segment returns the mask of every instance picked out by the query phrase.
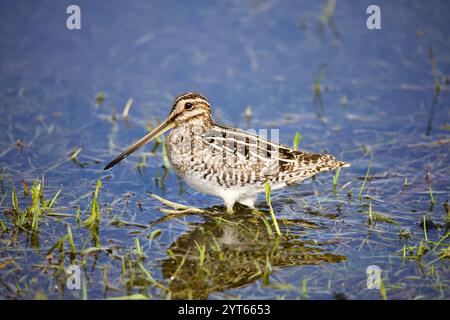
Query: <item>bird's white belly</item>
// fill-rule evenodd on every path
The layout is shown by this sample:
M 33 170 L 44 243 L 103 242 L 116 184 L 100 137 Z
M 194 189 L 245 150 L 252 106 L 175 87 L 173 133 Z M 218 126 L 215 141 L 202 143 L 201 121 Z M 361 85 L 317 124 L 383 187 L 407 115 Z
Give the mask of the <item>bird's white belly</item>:
M 213 180 L 203 179 L 202 175 L 193 174 L 195 175 L 187 175 L 183 177 L 183 178 L 187 184 L 196 190 L 202 193 L 224 199 L 229 199 L 237 202 L 243 199 L 256 196 L 260 192 L 264 189 L 257 190 L 254 185 L 242 186 L 236 186 L 228 187 L 220 185 Z

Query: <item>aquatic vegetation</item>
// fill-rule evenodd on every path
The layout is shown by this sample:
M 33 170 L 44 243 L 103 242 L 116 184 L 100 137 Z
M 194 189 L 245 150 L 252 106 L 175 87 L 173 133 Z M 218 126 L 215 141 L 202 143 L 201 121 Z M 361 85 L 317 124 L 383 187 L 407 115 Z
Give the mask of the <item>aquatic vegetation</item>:
M 277 235 L 280 236 L 281 234 L 281 232 L 275 215 L 271 202 L 271 187 L 269 182 L 266 182 L 265 185 L 265 193 L 267 205 L 269 206 L 270 213 L 272 218 L 272 221 L 274 225 Z
M 320 17 L 320 22 L 324 24 L 329 23 L 333 16 L 336 6 L 336 0 L 328 0 L 327 4 L 326 4 Z
M 348 103 L 348 100 L 346 95 L 343 95 L 341 98 L 341 104 L 344 109 L 345 109 Z
M 361 200 L 363 191 L 364 191 L 366 182 L 367 182 L 369 175 L 372 163 L 372 159 L 370 159 L 366 173 L 361 187 L 358 194 L 358 199 Z
M 435 81 L 435 90 L 438 94 L 441 90 L 441 85 L 438 74 L 435 60 L 433 54 L 432 48 L 430 46 L 428 49 L 429 54 L 429 58 L 431 65 L 432 69 L 432 73 Z
M 76 161 L 78 155 L 81 153 L 82 149 L 83 148 L 79 148 L 75 147 L 69 152 L 68 157 L 69 159 L 73 161 Z
M 15 186 L 12 187 L 11 196 L 11 208 L 8 212 L 13 215 L 13 222 L 16 227 L 23 230 L 31 231 L 35 233 L 39 232 L 39 224 L 43 214 L 48 215 L 56 215 L 50 212 L 56 200 L 61 192 L 60 190 L 53 196 L 52 200 L 48 200 L 43 197 L 44 187 L 44 179 L 41 180 L 33 180 L 30 192 L 24 192 L 23 197 L 29 199 L 28 205 L 22 210 L 19 205 L 19 200 Z M 6 196 L 5 192 L 0 202 L 0 206 L 3 203 Z
M 122 113 L 122 117 L 124 120 L 128 120 L 128 115 L 130 110 L 133 103 L 133 99 L 131 98 L 130 97 L 127 101 L 127 102 L 124 108 Z
M 432 208 L 435 204 L 435 200 L 433 194 L 431 186 L 429 189 L 430 201 L 430 205 Z
M 106 94 L 102 91 L 101 91 L 97 93 L 94 99 L 94 104 L 97 108 L 98 107 L 103 104 L 106 98 Z
M 339 178 L 341 169 L 339 166 L 335 171 L 335 173 L 333 177 L 333 189 L 336 190 L 337 185 Z
M 250 126 L 250 122 L 252 117 L 252 107 L 251 105 L 247 105 L 246 109 L 245 110 L 245 114 L 246 124 L 248 128 Z
M 297 151 L 301 140 L 301 134 L 298 132 L 296 132 L 296 133 L 293 140 L 293 150 Z
M 67 237 L 69 241 L 71 252 L 73 254 L 75 254 L 77 250 L 76 250 L 73 238 L 71 229 L 69 224 L 67 224 Z
M 92 201 L 91 206 L 90 213 L 89 217 L 85 220 L 83 224 L 88 227 L 92 234 L 94 242 L 95 247 L 100 247 L 99 231 L 100 213 L 98 202 L 98 199 L 99 191 L 102 185 L 102 181 L 98 179 L 96 186 L 96 187 Z
M 32 221 L 31 228 L 35 233 L 38 229 L 39 225 L 39 221 L 41 214 L 40 202 L 41 198 L 40 199 L 41 193 L 41 184 L 37 181 L 33 181 L 33 184 L 31 190 L 31 204 L 26 213 L 32 216 Z
M 250 219 L 252 212 L 245 213 L 243 212 L 233 216 L 228 220 L 212 217 L 200 224 L 191 224 L 194 228 L 187 234 L 180 237 L 171 246 L 171 255 L 163 263 L 163 274 L 166 279 L 171 279 L 169 287 L 174 299 L 193 299 L 206 298 L 210 293 L 225 290 L 229 288 L 240 288 L 260 278 L 267 287 L 271 285 L 270 276 L 276 268 L 298 265 L 312 265 L 324 263 L 337 263 L 345 261 L 346 257 L 333 254 L 320 248 L 326 244 L 303 243 L 299 240 L 289 240 L 282 237 L 272 238 L 264 231 L 265 226 L 261 219 Z M 220 250 L 217 249 L 217 243 L 220 244 Z
M 385 42 L 383 37 L 371 37 L 370 46 L 382 48 L 383 58 L 376 51 L 358 50 L 348 40 L 368 38 L 360 7 L 332 0 L 321 3 L 312 1 L 294 5 L 256 2 L 248 6 L 236 3 L 231 7 L 210 3 L 195 7 L 195 14 L 203 19 L 185 19 L 184 15 L 192 9 L 191 4 L 181 2 L 179 11 L 163 5 L 156 13 L 148 2 L 140 1 L 115 6 L 129 24 L 111 25 L 106 15 L 97 15 L 90 27 L 94 41 L 86 42 L 79 36 L 67 42 L 67 29 L 53 29 L 52 10 L 33 10 L 33 6 L 21 7 L 21 12 L 41 22 L 40 32 L 17 34 L 17 7 L 13 4 L 2 18 L 12 31 L 2 37 L 0 95 L 0 299 L 118 299 L 123 300 L 176 299 L 448 299 L 450 250 L 449 159 L 450 127 L 448 116 L 450 84 L 446 22 L 442 14 L 444 7 L 418 2 L 410 6 L 391 4 L 392 10 L 401 9 L 401 23 L 391 30 L 390 37 L 399 41 Z M 163 136 L 110 172 L 103 171 L 104 163 L 144 131 L 153 129 L 170 110 L 164 109 L 177 90 L 199 90 L 215 99 L 214 118 L 230 126 L 280 129 L 280 142 L 306 151 L 343 155 L 353 166 L 347 170 L 336 170 L 276 192 L 266 185 L 267 196 L 260 195 L 253 210 L 237 204 L 233 214 L 226 214 L 221 202 L 192 190 L 169 167 Z M 381 273 L 380 288 L 368 289 L 366 268 L 378 265 Z M 73 266 L 80 272 L 80 288 L 72 290 L 66 284 Z M 135 33 L 150 21 L 157 24 L 153 39 Z M 179 46 L 184 42 L 218 43 L 222 43 L 203 53 L 202 46 Z M 179 23 L 169 27 L 159 24 L 157 16 L 170 16 Z M 232 16 L 229 32 L 217 33 L 217 26 Z M 88 57 L 84 63 L 66 63 L 75 56 Z M 95 12 L 98 5 L 89 1 L 84 9 Z M 130 44 L 134 54 L 128 56 L 122 43 Z M 59 44 L 58 50 L 46 50 L 51 41 Z M 189 31 L 204 27 L 201 37 Z M 416 13 L 426 7 L 426 19 Z M 411 26 L 419 24 L 421 29 L 411 33 Z M 172 36 L 162 41 L 164 33 Z

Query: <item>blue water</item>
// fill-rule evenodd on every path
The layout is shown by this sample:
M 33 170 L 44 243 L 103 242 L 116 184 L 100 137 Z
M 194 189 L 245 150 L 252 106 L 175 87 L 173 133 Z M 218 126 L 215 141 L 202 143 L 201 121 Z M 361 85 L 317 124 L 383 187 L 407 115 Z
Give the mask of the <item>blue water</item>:
M 156 280 L 173 289 L 174 297 L 230 298 L 319 298 L 382 299 L 381 291 L 366 289 L 366 269 L 370 264 L 380 266 L 388 298 L 449 298 L 448 258 L 438 259 L 448 247 L 448 238 L 420 260 L 403 259 L 399 250 L 426 241 L 421 222 L 424 215 L 436 226 L 427 233 L 428 241 L 438 241 L 449 231 L 445 203 L 449 195 L 449 104 L 450 46 L 449 35 L 450 5 L 445 1 L 380 1 L 382 30 L 366 29 L 368 1 L 338 1 L 331 22 L 319 22 L 327 1 L 234 1 L 218 2 L 76 1 L 81 9 L 81 30 L 66 29 L 68 1 L 2 1 L 0 12 L 0 167 L 4 167 L 3 182 L 6 195 L 1 209 L 11 208 L 10 194 L 13 184 L 20 191 L 23 178 L 28 182 L 45 177 L 45 192 L 50 199 L 58 189 L 62 191 L 55 204 L 59 211 L 74 215 L 78 206 L 86 219 L 97 179 L 102 179 L 100 239 L 103 246 L 119 246 L 111 252 L 85 258 L 89 298 L 121 296 L 142 292 L 161 299 L 167 294 L 153 286 L 143 288 L 135 284 L 128 289 L 121 274 L 121 257 L 135 247 L 135 237 L 139 238 L 146 256 L 144 264 Z M 180 269 L 179 279 L 171 280 L 169 248 L 181 257 L 187 253 L 197 256 L 195 241 L 213 242 L 210 232 L 218 227 L 207 217 L 196 215 L 169 220 L 146 229 L 110 225 L 116 219 L 147 225 L 162 216 L 159 203 L 147 195 L 148 190 L 176 202 L 203 208 L 221 205 L 221 200 L 205 196 L 182 184 L 171 170 L 165 178 L 161 148 L 148 157 L 146 170 L 140 174 L 136 168 L 140 158 L 138 152 L 107 173 L 101 168 L 121 151 L 145 133 L 147 124 L 165 119 L 175 96 L 184 91 L 200 91 L 210 99 L 217 122 L 244 128 L 279 128 L 281 142 L 290 146 L 297 130 L 302 135 L 300 149 L 331 153 L 353 165 L 341 171 L 337 193 L 333 193 L 332 173 L 322 174 L 314 180 L 273 193 L 272 200 L 277 216 L 289 220 L 301 219 L 320 226 L 309 229 L 297 221 L 288 227 L 296 237 L 317 249 L 346 258 L 338 262 L 322 261 L 316 264 L 297 254 L 302 247 L 289 239 L 283 245 L 287 256 L 274 262 L 268 286 L 260 275 L 245 283 L 220 283 L 220 268 L 215 269 L 207 285 L 191 282 L 189 271 L 198 262 Z M 81 298 L 81 290 L 64 290 L 65 275 L 40 272 L 39 265 L 47 264 L 46 251 L 66 233 L 66 223 L 71 223 L 77 248 L 81 248 L 90 232 L 72 219 L 44 218 L 40 225 L 39 250 L 29 244 L 25 233 L 16 234 L 7 213 L 0 217 L 9 229 L 1 235 L 0 263 L 12 257 L 17 262 L 0 269 L 0 298 L 34 298 L 39 291 L 52 298 Z M 255 239 L 241 233 L 235 241 L 241 245 L 229 250 L 229 265 L 220 259 L 211 265 L 232 269 L 249 262 L 239 255 L 243 251 L 257 260 L 266 256 L 263 248 L 245 246 L 253 241 L 274 246 L 273 240 Z M 412 233 L 409 239 L 398 239 L 399 226 L 381 222 L 369 226 L 365 214 L 371 201 L 374 211 L 390 217 Z M 109 266 L 109 279 L 120 290 L 104 292 L 102 280 L 104 266 Z M 431 47 L 442 89 L 437 95 L 429 55 Z M 370 159 L 372 178 L 366 183 L 365 198 L 357 199 Z M 120 118 L 128 98 L 134 99 L 127 123 Z M 83 166 L 66 159 L 74 146 L 82 149 L 77 159 Z M 247 212 L 232 218 L 243 226 L 252 216 Z M 100 92 L 107 94 L 104 102 L 96 108 L 94 98 Z M 63 267 L 82 262 L 80 255 L 73 262 L 66 256 L 61 263 Z M 243 115 L 248 105 L 253 109 L 249 125 Z M 150 243 L 148 236 L 157 229 L 163 233 Z M 434 191 L 435 205 L 430 209 L 429 187 Z M 238 280 L 241 270 L 224 278 Z M 16 145 L 18 138 L 26 144 L 22 152 Z M 264 224 L 247 226 L 265 232 Z M 320 97 L 315 96 L 315 83 L 320 84 Z M 307 296 L 302 291 L 302 281 L 307 281 Z M 18 199 L 23 209 L 30 199 Z M 257 206 L 266 209 L 263 196 Z M 17 292 L 15 284 L 27 289 Z M 410 185 L 404 189 L 405 176 Z M 188 290 L 200 291 L 197 296 Z M 152 144 L 143 151 L 150 152 Z

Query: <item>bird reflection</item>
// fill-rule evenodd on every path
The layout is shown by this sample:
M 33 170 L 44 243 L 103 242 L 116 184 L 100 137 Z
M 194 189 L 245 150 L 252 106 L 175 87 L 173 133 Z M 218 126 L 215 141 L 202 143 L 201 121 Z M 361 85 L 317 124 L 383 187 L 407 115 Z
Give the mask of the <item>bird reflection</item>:
M 271 222 L 266 219 L 264 213 L 252 211 L 242 208 L 232 215 L 213 215 L 204 217 L 205 221 L 201 223 L 190 223 L 191 230 L 187 233 L 182 235 L 169 246 L 170 257 L 162 261 L 162 269 L 163 277 L 168 280 L 172 299 L 207 299 L 210 294 L 244 286 L 253 283 L 262 278 L 267 285 L 269 281 L 269 275 L 274 268 L 279 268 L 306 265 L 317 265 L 323 263 L 336 263 L 346 260 L 345 256 L 333 254 L 327 251 L 330 242 L 322 243 L 307 238 L 307 231 L 324 227 L 301 219 L 293 220 L 278 220 L 284 235 L 277 238 L 270 228 Z

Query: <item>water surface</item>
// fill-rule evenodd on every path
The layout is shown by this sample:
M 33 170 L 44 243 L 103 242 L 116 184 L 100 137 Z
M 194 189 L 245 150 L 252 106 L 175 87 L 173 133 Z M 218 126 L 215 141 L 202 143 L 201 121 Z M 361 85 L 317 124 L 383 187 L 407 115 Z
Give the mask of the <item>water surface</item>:
M 366 23 L 368 1 L 338 1 L 331 18 L 324 16 L 327 1 L 238 1 L 216 2 L 78 1 L 82 16 L 82 29 L 69 31 L 65 26 L 68 1 L 3 1 L 0 12 L 0 157 L 2 193 L 0 220 L 0 297 L 4 299 L 82 299 L 97 299 L 141 294 L 149 298 L 270 299 L 449 299 L 448 231 L 450 88 L 449 4 L 444 1 L 382 1 L 382 30 L 367 30 Z M 241 206 L 234 215 L 224 215 L 221 200 L 202 195 L 181 182 L 175 174 L 164 167 L 161 147 L 152 143 L 110 171 L 102 170 L 105 164 L 169 113 L 173 97 L 184 91 L 201 91 L 211 101 L 216 122 L 243 128 L 279 128 L 281 142 L 290 146 L 296 132 L 301 132 L 300 150 L 331 153 L 353 165 L 342 170 L 335 189 L 332 172 L 273 193 L 271 201 L 285 237 L 271 238 L 263 219 Z M 43 213 L 37 233 L 16 226 L 11 193 L 15 185 L 21 212 L 31 205 L 31 195 L 24 196 L 23 180 L 31 190 L 32 180 L 44 180 L 44 199 L 51 199 L 61 189 L 52 209 Z M 212 210 L 208 214 L 162 219 L 161 203 L 149 197 L 148 191 L 175 202 Z M 98 197 L 100 216 L 97 240 L 82 222 L 88 218 L 97 180 L 103 181 Z M 65 271 L 71 265 L 80 266 L 85 290 L 68 290 Z M 383 285 L 381 289 L 367 289 L 367 267 L 379 266 Z M 50 251 L 67 232 L 68 223 L 74 236 L 75 256 L 68 240 Z M 127 122 L 122 119 L 121 113 L 129 97 L 134 100 Z M 266 201 L 262 195 L 257 207 L 267 213 Z M 251 105 L 251 122 L 246 122 L 245 111 Z M 77 148 L 82 148 L 75 160 L 68 159 Z M 101 91 L 106 95 L 104 101 L 94 101 Z M 435 77 L 439 78 L 440 92 L 436 92 Z M 136 238 L 141 246 L 141 256 L 136 250 Z M 433 73 L 431 59 L 437 67 Z

